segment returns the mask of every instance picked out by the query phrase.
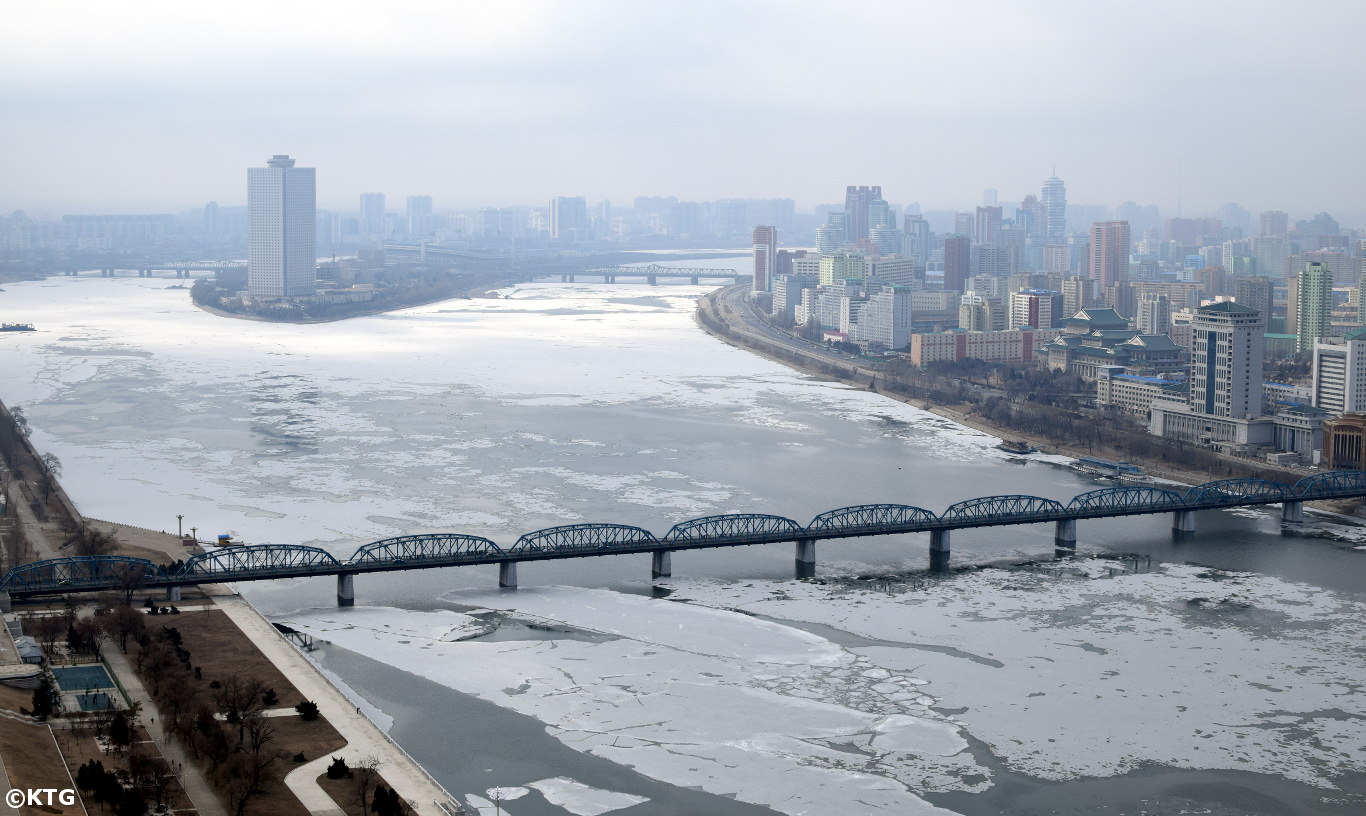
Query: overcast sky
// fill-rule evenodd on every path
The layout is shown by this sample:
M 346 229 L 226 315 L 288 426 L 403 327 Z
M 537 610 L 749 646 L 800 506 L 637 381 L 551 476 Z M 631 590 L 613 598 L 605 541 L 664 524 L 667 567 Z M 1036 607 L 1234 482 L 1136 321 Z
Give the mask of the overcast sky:
M 1008 202 L 1036 192 L 1055 164 L 1073 203 L 1154 203 L 1173 216 L 1180 186 L 1184 214 L 1200 214 L 1233 200 L 1252 210 L 1285 209 L 1294 215 L 1365 210 L 1366 1 L 1165 0 L 813 2 L 494 2 L 138 2 L 10 1 L 0 16 L 0 212 L 173 212 L 216 200 L 225 205 L 245 203 L 246 169 L 282 152 L 317 170 L 319 206 L 355 210 L 359 192 L 384 191 L 393 210 L 410 194 L 432 194 L 436 208 L 543 203 L 556 194 L 629 204 L 635 195 L 675 195 L 687 200 L 787 197 L 803 208 L 841 200 L 847 184 L 881 184 L 886 198 L 931 209 L 972 207 L 991 186 Z

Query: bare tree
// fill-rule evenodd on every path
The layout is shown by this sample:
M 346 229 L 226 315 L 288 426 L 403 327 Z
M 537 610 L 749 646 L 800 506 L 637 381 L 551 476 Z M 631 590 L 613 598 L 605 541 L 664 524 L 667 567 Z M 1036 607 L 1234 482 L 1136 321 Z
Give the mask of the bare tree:
M 117 638 L 121 651 L 127 653 L 127 642 L 130 635 L 135 637 L 145 631 L 145 615 L 130 605 L 119 605 L 106 609 L 102 618 L 106 633 L 111 639 Z
M 147 568 L 144 564 L 125 563 L 115 565 L 111 571 L 115 583 L 123 596 L 124 607 L 131 607 L 132 596 L 145 584 Z
M 49 452 L 43 454 L 40 458 L 40 463 L 42 470 L 41 479 L 43 494 L 43 501 L 46 505 L 50 500 L 51 492 L 61 472 L 62 466 L 60 460 L 55 454 Z
M 351 764 L 354 797 L 362 809 L 363 816 L 369 816 L 371 795 L 379 779 L 378 769 L 381 763 L 375 755 L 367 755 L 355 761 Z

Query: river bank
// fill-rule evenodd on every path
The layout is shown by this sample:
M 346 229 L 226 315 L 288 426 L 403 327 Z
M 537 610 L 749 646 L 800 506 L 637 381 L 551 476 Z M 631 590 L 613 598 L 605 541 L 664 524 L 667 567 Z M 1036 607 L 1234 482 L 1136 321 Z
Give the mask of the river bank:
M 860 360 L 848 358 L 835 363 L 795 344 L 783 344 L 747 328 L 743 322 L 733 318 L 735 309 L 748 308 L 748 302 L 736 295 L 744 290 L 742 285 L 716 290 L 700 299 L 695 316 L 696 324 L 717 339 L 808 374 L 836 380 L 854 387 L 877 390 L 869 385 L 877 381 L 878 373 L 874 368 L 860 367 Z M 1191 485 L 1200 484 L 1222 476 L 1205 470 L 1174 467 L 1170 463 L 1143 459 L 1115 448 L 1073 445 L 1068 441 L 996 425 L 975 414 L 970 406 L 934 404 L 917 396 L 881 391 L 882 396 L 917 407 L 962 425 L 1005 440 L 1022 440 L 1043 454 L 1072 458 L 1097 457 L 1136 464 L 1147 475 L 1157 479 Z M 1276 474 L 1283 481 L 1293 482 L 1312 472 L 1257 463 L 1258 470 Z M 1313 503 L 1329 512 L 1348 512 L 1350 508 L 1332 503 Z M 1243 460 L 1228 459 L 1230 465 L 1247 466 Z
M 307 745 L 310 762 L 283 773 L 276 786 L 264 786 L 259 805 L 273 813 L 344 813 L 351 802 L 336 801 L 317 783 L 335 757 L 342 757 L 353 770 L 375 761 L 376 781 L 394 789 L 419 815 L 448 816 L 464 812 L 462 806 L 368 716 L 369 705 L 340 688 L 251 604 L 227 585 L 208 584 L 186 590 L 176 604 L 184 616 L 175 620 L 198 657 L 195 675 L 239 671 L 256 678 L 277 672 L 275 685 L 285 697 L 293 692 L 317 705 L 321 716 L 315 723 L 294 723 L 296 712 L 285 709 L 268 712 L 277 730 L 276 747 L 292 745 L 287 754 Z M 28 556 L 21 560 L 42 560 L 70 554 L 62 524 L 41 520 L 35 510 L 46 516 L 58 505 L 71 527 L 103 531 L 114 541 L 114 554 L 166 564 L 204 551 L 199 546 L 187 547 L 185 536 L 83 517 L 58 483 L 54 484 L 46 506 L 27 493 L 24 501 L 11 501 L 21 548 L 9 546 L 7 554 Z M 169 721 L 144 683 L 145 675 L 133 669 L 133 660 L 115 645 L 112 634 L 103 654 L 103 664 L 139 712 L 139 719 L 160 756 L 177 767 L 179 787 L 195 811 L 206 816 L 226 816 L 233 809 L 222 798 L 222 785 L 211 784 L 212 768 L 201 768 L 168 727 Z M 70 740 L 56 742 L 68 765 L 76 765 L 82 757 Z M 21 612 L 42 614 L 59 606 L 39 601 L 20 606 Z M 338 735 L 345 741 L 320 745 L 314 732 Z M 0 750 L 0 765 L 22 759 Z M 131 601 L 135 609 L 144 594 L 152 602 L 163 603 L 144 591 Z M 229 651 L 233 654 L 229 667 L 216 666 Z M 94 597 L 79 599 L 89 601 L 86 614 L 94 611 Z M 24 445 L 10 448 L 32 451 L 23 435 Z M 13 426 L 13 417 L 5 410 L 2 417 Z M 58 726 L 76 727 L 59 719 Z M 12 489 L 20 480 L 7 481 Z

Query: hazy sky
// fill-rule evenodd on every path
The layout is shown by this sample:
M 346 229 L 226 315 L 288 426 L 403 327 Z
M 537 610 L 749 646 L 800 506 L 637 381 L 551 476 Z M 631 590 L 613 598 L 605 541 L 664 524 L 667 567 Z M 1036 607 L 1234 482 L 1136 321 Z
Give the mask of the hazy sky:
M 1154 203 L 1175 214 L 1179 177 L 1185 214 L 1210 211 L 1228 201 L 1297 215 L 1365 210 L 1366 1 L 1163 0 L 812 2 L 515 2 L 349 2 L 81 2 L 8 0 L 0 18 L 0 213 L 20 208 L 39 214 L 174 211 L 216 200 L 225 205 L 245 203 L 246 169 L 282 152 L 318 170 L 319 206 L 354 210 L 361 191 L 383 191 L 397 210 L 409 194 L 431 194 L 437 208 L 542 203 L 555 194 L 628 204 L 635 195 L 675 195 L 687 199 L 791 197 L 803 208 L 842 200 L 846 184 L 882 184 L 886 199 L 934 208 L 971 207 L 990 186 L 1007 202 L 1037 191 L 1055 163 L 1073 203 Z

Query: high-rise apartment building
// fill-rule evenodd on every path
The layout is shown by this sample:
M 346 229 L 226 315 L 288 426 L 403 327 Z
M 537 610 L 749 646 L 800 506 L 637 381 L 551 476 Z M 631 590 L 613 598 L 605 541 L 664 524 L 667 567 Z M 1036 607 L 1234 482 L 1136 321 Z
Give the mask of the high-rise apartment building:
M 1089 274 L 1091 279 L 1102 292 L 1113 284 L 1127 280 L 1130 249 L 1130 224 L 1125 221 L 1094 222 L 1091 229 L 1091 240 Z
M 315 169 L 295 167 L 295 160 L 286 155 L 274 155 L 265 168 L 248 168 L 248 208 L 249 248 L 248 294 L 256 298 L 305 297 L 316 294 L 316 186 Z
M 1234 298 L 1239 304 L 1253 308 L 1263 313 L 1264 317 L 1269 321 L 1271 314 L 1273 287 L 1271 279 L 1264 275 L 1239 278 L 1234 281 Z
M 1044 208 L 1038 197 L 1032 194 L 1025 197 L 1016 212 L 1016 223 L 1030 237 L 1038 237 L 1043 236 L 1046 222 L 1046 217 Z
M 770 291 L 777 264 L 777 229 L 773 226 L 756 226 L 753 231 L 753 275 L 752 290 L 756 292 L 765 292 Z
M 982 206 L 977 208 L 975 213 L 974 236 L 976 243 L 983 244 L 997 244 L 1002 226 L 1002 206 Z
M 411 236 L 423 237 L 432 234 L 434 227 L 433 209 L 431 196 L 425 195 L 407 196 L 406 209 L 407 233 Z
M 1041 198 L 1045 217 L 1044 233 L 1049 239 L 1060 241 L 1066 236 L 1066 211 L 1067 205 L 1064 181 L 1054 175 L 1044 181 Z
M 367 239 L 381 239 L 387 235 L 388 230 L 385 194 L 373 192 L 360 194 L 360 230 L 363 237 Z
M 914 258 L 918 267 L 924 269 L 929 261 L 930 251 L 930 233 L 928 220 L 918 214 L 907 214 L 903 218 L 903 255 Z
M 1265 211 L 1260 214 L 1260 229 L 1259 236 L 1264 237 L 1285 237 L 1289 230 L 1288 213 L 1281 211 Z
M 820 285 L 825 286 L 840 285 L 841 281 L 852 280 L 863 280 L 867 274 L 866 260 L 864 256 L 858 254 L 843 252 L 839 252 L 831 254 L 822 254 L 820 261 Z
M 1031 328 L 1044 329 L 1061 327 L 1064 318 L 1063 309 L 1064 301 L 1062 293 L 1050 290 L 1027 289 L 1012 293 L 1010 297 L 1009 328 Z
M 549 231 L 551 240 L 581 241 L 587 240 L 589 232 L 589 219 L 586 198 L 580 197 L 555 197 L 551 199 L 549 210 L 550 218 Z
M 962 293 L 964 284 L 971 275 L 971 239 L 966 235 L 955 234 L 947 236 L 944 240 L 944 265 L 943 290 L 947 292 Z
M 1357 243 L 1355 252 L 1358 265 L 1358 322 L 1366 325 L 1366 296 L 1366 275 L 1366 239 L 1360 239 Z
M 1091 305 L 1092 298 L 1090 280 L 1077 276 L 1062 277 L 1060 289 L 1063 295 L 1063 306 L 1064 318 L 1071 317 L 1081 310 Z
M 1141 292 L 1136 294 L 1136 305 L 1135 328 L 1143 335 L 1158 335 L 1167 334 L 1171 327 L 1171 301 L 1167 295 L 1153 292 Z
M 868 236 L 870 207 L 873 201 L 882 199 L 881 186 L 857 186 L 849 185 L 846 190 L 845 217 L 845 240 L 851 244 L 865 240 Z
M 1316 339 L 1328 336 L 1333 302 L 1333 273 L 1325 264 L 1314 262 L 1305 263 L 1304 269 L 1292 282 L 1292 298 L 1289 306 L 1295 310 L 1294 328 L 1296 336 L 1296 353 L 1307 353 L 1312 351 Z

